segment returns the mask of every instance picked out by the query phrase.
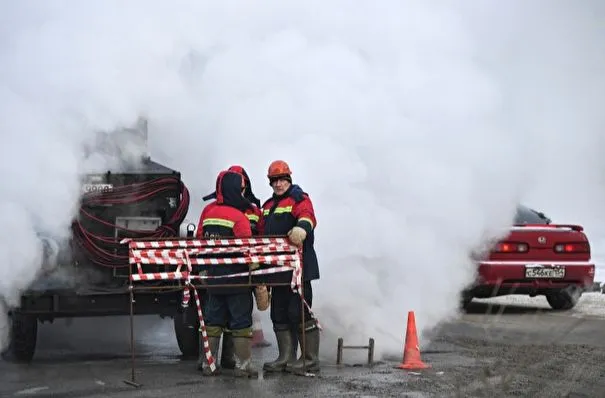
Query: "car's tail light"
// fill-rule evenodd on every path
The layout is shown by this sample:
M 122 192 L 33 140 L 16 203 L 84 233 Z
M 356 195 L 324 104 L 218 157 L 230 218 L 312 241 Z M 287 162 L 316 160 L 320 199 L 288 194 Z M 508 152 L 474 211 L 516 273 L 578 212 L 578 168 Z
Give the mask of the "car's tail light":
M 504 253 L 520 253 L 527 252 L 529 248 L 528 244 L 524 243 L 512 242 L 501 242 L 496 245 L 495 252 Z
M 590 252 L 590 246 L 588 242 L 572 242 L 570 243 L 557 243 L 554 247 L 554 251 L 558 253 L 585 253 Z

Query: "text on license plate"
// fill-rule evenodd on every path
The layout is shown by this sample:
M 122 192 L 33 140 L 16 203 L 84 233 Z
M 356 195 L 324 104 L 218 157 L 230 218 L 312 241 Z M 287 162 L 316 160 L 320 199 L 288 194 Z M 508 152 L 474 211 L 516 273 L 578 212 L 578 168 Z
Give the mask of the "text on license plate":
M 82 185 L 82 193 L 92 193 L 109 192 L 113 191 L 113 184 L 95 183 L 88 183 Z
M 525 278 L 565 278 L 565 268 L 561 267 L 531 266 L 526 266 L 525 273 Z

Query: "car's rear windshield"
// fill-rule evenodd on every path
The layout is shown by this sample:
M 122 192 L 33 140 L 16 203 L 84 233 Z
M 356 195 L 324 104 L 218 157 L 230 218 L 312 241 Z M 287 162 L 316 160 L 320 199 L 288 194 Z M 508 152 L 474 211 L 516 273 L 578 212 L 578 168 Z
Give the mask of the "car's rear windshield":
M 525 206 L 518 206 L 517 211 L 515 217 L 515 224 L 549 224 L 550 220 L 543 214 L 535 210 L 529 208 Z

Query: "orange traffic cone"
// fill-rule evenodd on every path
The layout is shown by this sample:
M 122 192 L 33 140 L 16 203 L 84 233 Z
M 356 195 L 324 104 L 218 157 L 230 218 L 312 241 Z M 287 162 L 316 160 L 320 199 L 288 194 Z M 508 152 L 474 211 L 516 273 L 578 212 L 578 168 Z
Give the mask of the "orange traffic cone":
M 261 322 L 258 314 L 253 312 L 253 321 L 252 344 L 253 347 L 266 347 L 272 345 L 267 341 L 265 340 Z
M 415 319 L 415 315 L 413 311 L 409 311 L 408 314 L 407 327 L 405 339 L 405 343 L 402 363 L 398 365 L 398 369 L 414 370 L 430 368 L 430 365 L 425 364 L 421 359 L 421 357 L 418 340 Z

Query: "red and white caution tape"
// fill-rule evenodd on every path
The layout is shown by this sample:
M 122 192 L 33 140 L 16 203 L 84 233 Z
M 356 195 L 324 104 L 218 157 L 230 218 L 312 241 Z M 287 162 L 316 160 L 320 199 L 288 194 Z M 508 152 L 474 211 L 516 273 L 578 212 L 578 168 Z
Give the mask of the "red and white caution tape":
M 202 337 L 202 343 L 204 348 L 204 352 L 209 366 L 213 373 L 216 369 L 216 362 L 214 357 L 210 349 L 206 328 L 204 320 L 201 306 L 201 302 L 197 290 L 193 288 L 194 299 L 196 304 L 197 311 L 200 324 L 200 330 Z M 191 286 L 192 285 L 188 285 L 186 289 L 188 291 Z
M 298 256 L 294 254 L 273 254 L 257 256 L 258 255 L 238 257 L 228 258 L 206 258 L 194 257 L 187 260 L 186 257 L 191 255 L 184 249 L 183 253 L 171 253 L 165 256 L 159 257 L 147 255 L 143 257 L 131 256 L 129 260 L 131 264 L 164 265 L 184 265 L 189 261 L 191 265 L 233 265 L 238 264 L 242 265 L 255 263 L 272 264 L 291 262 L 297 261 Z
M 160 249 L 131 249 L 131 256 L 130 263 L 137 263 L 136 259 L 145 258 L 185 258 L 185 254 L 186 252 L 189 256 L 198 255 L 224 253 L 240 253 L 248 255 L 264 254 L 268 253 L 285 252 L 292 252 L 292 248 L 288 245 L 282 245 L 273 244 L 269 245 L 248 247 L 230 247 L 182 248 Z
M 289 239 L 276 237 L 272 238 L 222 239 L 207 239 L 173 240 L 151 241 L 134 240 L 129 238 L 123 239 L 120 243 L 124 244 L 129 242 L 129 249 L 146 249 L 183 248 L 205 247 L 222 246 L 246 246 L 263 245 L 280 244 L 290 246 Z

